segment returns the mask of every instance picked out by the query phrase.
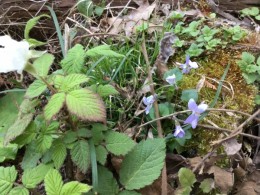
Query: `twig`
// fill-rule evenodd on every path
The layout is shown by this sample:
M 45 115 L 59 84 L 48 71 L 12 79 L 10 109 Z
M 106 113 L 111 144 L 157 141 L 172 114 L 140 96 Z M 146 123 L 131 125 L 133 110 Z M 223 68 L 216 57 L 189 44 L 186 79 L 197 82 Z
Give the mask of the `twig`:
M 224 142 L 232 138 L 233 138 L 238 135 L 242 132 L 243 127 L 256 117 L 260 112 L 260 109 L 257 110 L 257 111 L 246 120 L 238 127 L 237 127 L 235 131 L 234 131 L 227 137 L 223 139 L 219 140 L 214 143 L 214 145 L 219 145 Z
M 149 61 L 147 52 L 145 42 L 145 38 L 143 38 L 142 46 L 141 49 L 145 59 L 147 66 L 147 70 L 148 78 L 150 85 L 150 89 L 151 93 L 155 98 L 155 92 L 154 88 L 152 75 L 150 66 L 150 62 Z M 167 178 L 166 167 L 166 163 L 164 163 L 164 166 L 162 172 L 162 180 L 161 187 L 162 191 L 161 194 L 163 195 L 167 195 Z M 161 122 L 160 120 L 156 120 L 158 134 L 160 138 L 163 138 L 163 133 L 162 129 Z M 154 102 L 155 118 L 160 118 L 159 111 L 159 109 L 158 104 L 156 98 Z
M 147 122 L 137 127 L 137 129 L 141 128 L 142 127 L 157 121 L 158 120 L 160 120 L 170 118 L 179 114 L 188 113 L 186 112 L 191 112 L 191 110 L 185 110 L 183 111 L 176 112 L 162 117 L 160 117 L 155 119 Z M 238 113 L 242 115 L 244 115 L 250 117 L 252 116 L 250 114 L 235 110 L 227 109 L 220 109 L 208 108 L 207 111 L 216 111 L 231 112 Z M 259 122 L 260 120 L 259 118 L 255 117 L 253 119 Z

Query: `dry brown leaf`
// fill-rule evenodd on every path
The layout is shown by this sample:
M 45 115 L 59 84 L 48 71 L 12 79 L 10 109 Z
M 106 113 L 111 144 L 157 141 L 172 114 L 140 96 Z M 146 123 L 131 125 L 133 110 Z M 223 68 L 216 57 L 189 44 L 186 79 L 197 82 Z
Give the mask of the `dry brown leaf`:
M 136 27 L 141 25 L 143 22 L 148 20 L 154 9 L 156 5 L 155 3 L 149 5 L 148 1 L 144 2 L 142 3 L 144 4 L 140 4 L 140 6 L 138 9 L 131 11 L 129 15 L 127 15 L 124 17 L 124 21 L 125 23 L 124 28 L 126 36 L 130 36 L 133 32 L 135 32 Z
M 225 171 L 226 170 L 219 168 L 221 167 L 216 166 L 212 166 L 209 170 L 208 172 L 209 174 L 213 173 L 214 174 L 214 178 L 216 186 L 216 187 L 220 189 L 222 193 L 228 193 L 232 188 L 234 184 L 233 173 Z
M 201 78 L 197 84 L 196 88 L 198 92 L 201 90 L 204 85 L 206 77 L 203 75 L 202 74 Z
M 230 139 L 226 141 L 222 144 L 224 147 L 224 151 L 225 149 L 226 154 L 230 156 L 230 155 L 234 155 L 235 154 L 241 149 L 242 145 L 243 144 L 239 144 L 235 138 L 231 139 Z
M 217 90 L 217 87 L 206 80 L 205 79 L 204 85 L 205 87 L 210 88 L 216 90 Z

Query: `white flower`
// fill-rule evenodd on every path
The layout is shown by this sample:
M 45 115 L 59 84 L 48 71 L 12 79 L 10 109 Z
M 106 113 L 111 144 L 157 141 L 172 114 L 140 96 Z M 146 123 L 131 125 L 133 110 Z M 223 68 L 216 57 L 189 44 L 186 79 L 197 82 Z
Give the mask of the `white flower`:
M 166 80 L 170 85 L 172 85 L 176 84 L 176 78 L 175 74 L 172 75 L 167 77 Z
M 1 58 L 0 65 L 0 73 L 6 73 L 12 71 L 16 71 L 20 74 L 21 74 L 27 63 L 27 62 L 31 55 L 31 53 L 29 49 L 29 44 L 27 41 L 23 41 L 17 42 L 19 41 L 13 40 L 10 36 L 6 35 L 4 36 L 0 36 L 0 60 Z

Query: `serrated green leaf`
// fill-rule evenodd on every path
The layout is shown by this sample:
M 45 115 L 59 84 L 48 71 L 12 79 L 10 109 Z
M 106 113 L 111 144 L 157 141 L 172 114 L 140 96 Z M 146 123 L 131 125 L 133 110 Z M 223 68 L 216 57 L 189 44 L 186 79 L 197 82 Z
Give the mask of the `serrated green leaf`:
M 32 169 L 32 168 L 36 167 L 37 164 L 42 155 L 40 153 L 36 152 L 35 147 L 35 145 L 31 143 L 32 144 L 29 144 L 26 148 L 25 155 L 24 153 L 23 159 L 21 165 L 22 169 L 24 170 L 28 169 Z
M 16 138 L 17 137 L 22 134 L 27 127 L 31 121 L 33 117 L 33 114 L 29 113 L 22 116 L 22 118 L 18 118 L 12 126 L 7 130 L 4 140 L 4 145 L 6 145 Z
M 74 47 L 69 50 L 67 55 L 61 62 L 62 69 L 67 73 L 69 74 L 74 73 L 81 73 L 81 71 L 85 63 L 85 52 L 83 46 L 79 44 L 76 44 Z
M 255 57 L 251 54 L 247 52 L 242 52 L 242 59 L 245 63 L 250 64 L 254 63 L 255 59 Z
M 81 84 L 88 81 L 89 79 L 85 76 L 87 75 L 81 74 L 70 74 L 64 78 L 60 88 L 61 91 L 68 92 L 74 88 L 79 86 Z
M 125 190 L 123 191 L 122 191 L 117 195 L 141 195 L 141 194 L 135 191 L 131 191 Z
M 33 63 L 33 67 L 35 68 L 37 75 L 35 76 L 39 77 L 43 77 L 43 78 L 47 76 L 51 65 L 53 64 L 54 60 L 54 56 L 52 54 L 46 53 L 44 54 L 40 57 L 36 59 Z
M 97 57 L 101 56 L 114 57 L 124 57 L 124 55 L 120 54 L 117 53 L 112 50 L 111 50 L 109 45 L 102 45 L 95 47 L 88 50 L 87 49 L 86 55 L 90 57 Z
M 89 185 L 81 183 L 77 181 L 72 181 L 67 183 L 63 186 L 61 191 L 61 195 L 82 195 L 80 194 L 84 193 L 88 192 L 91 188 Z
M 103 165 L 105 165 L 108 153 L 108 152 L 105 148 L 104 146 L 100 145 L 99 145 L 95 147 L 96 151 L 96 158 L 99 163 Z
M 105 107 L 103 102 L 98 96 L 98 95 L 87 89 L 78 89 L 80 90 L 75 90 L 68 93 L 66 97 L 66 104 L 69 111 L 70 112 L 75 115 L 82 119 L 90 121 L 102 122 L 106 121 L 106 112 Z
M 29 87 L 26 92 L 25 97 L 29 98 L 33 98 L 38 96 L 44 92 L 47 88 L 47 86 L 43 81 L 39 80 L 35 80 Z
M 92 139 L 95 145 L 99 145 L 104 139 L 104 135 L 102 131 L 94 129 L 92 129 L 91 133 L 92 131 Z
M 42 15 L 35 17 L 29 20 L 26 24 L 24 32 L 24 36 L 27 41 L 30 39 L 29 34 L 31 30 L 37 23 L 42 17 L 46 17 L 50 18 L 51 17 L 46 14 L 42 14 Z
M 178 173 L 179 180 L 181 184 L 182 187 L 184 188 L 188 187 L 192 187 L 193 185 L 196 181 L 195 174 L 189 169 L 185 168 L 181 168 Z
M 88 169 L 90 164 L 90 154 L 89 145 L 87 141 L 83 140 L 80 140 L 76 142 L 71 150 L 71 156 L 72 160 L 79 168 L 85 174 Z
M 214 187 L 214 180 L 210 178 L 206 179 L 204 179 L 201 183 L 199 187 L 204 193 L 209 193 Z
M 96 92 L 102 97 L 106 97 L 110 95 L 115 95 L 119 94 L 117 90 L 111 85 L 107 84 L 109 85 L 100 85 L 97 87 L 97 91 Z
M 65 97 L 66 99 L 65 93 L 57 93 L 53 95 L 46 106 L 44 108 L 44 115 L 46 119 L 47 120 L 51 120 L 53 116 L 57 114 L 63 106 L 63 105 L 65 101 Z
M 105 139 L 106 143 L 106 147 L 108 151 L 116 155 L 124 155 L 131 151 L 134 146 L 135 146 L 135 142 L 130 138 L 126 135 L 122 133 L 111 131 L 107 133 Z
M 61 175 L 58 170 L 52 169 L 50 170 L 49 170 L 44 179 L 45 189 L 47 195 L 60 195 L 63 184 Z
M 22 176 L 22 181 L 23 185 L 27 188 L 35 188 L 36 186 L 37 185 L 42 182 L 46 174 L 47 174 L 51 167 L 43 164 L 41 164 L 36 167 L 32 169 L 29 169 L 25 170 Z
M 185 52 L 191 57 L 196 57 L 200 55 L 204 50 L 200 48 L 197 44 L 193 43 L 192 43 L 188 50 Z
M 114 178 L 112 173 L 106 168 L 102 166 L 98 166 L 98 185 L 96 191 L 97 189 L 98 194 L 103 195 L 114 195 L 118 193 L 119 189 L 118 183 L 117 182 L 115 178 Z
M 260 20 L 260 15 L 258 15 L 256 16 L 255 17 L 256 20 Z
M 122 166 L 119 173 L 120 177 L 120 182 L 124 185 L 127 190 L 139 189 L 145 186 L 149 185 L 160 176 L 162 167 L 164 166 L 164 161 L 166 154 L 166 145 L 164 139 L 149 139 L 151 140 L 142 141 L 131 150 L 125 157 L 123 161 Z
M 26 145 L 24 144 L 29 144 L 36 136 L 36 125 L 33 120 L 27 127 L 22 135 L 18 136 L 14 141 L 14 143 L 16 143 L 21 146 Z
M 260 65 L 260 56 L 258 57 L 256 62 L 259 67 Z
M 55 140 L 55 142 L 53 144 L 51 149 L 52 153 L 52 159 L 54 163 L 54 165 L 56 169 L 60 169 L 64 162 L 67 155 L 67 152 L 65 144 L 60 140 Z
M 77 133 L 74 131 L 69 130 L 71 131 L 66 131 L 65 133 L 64 140 L 63 138 L 64 143 L 69 144 L 77 140 Z
M 254 83 L 257 78 L 258 74 L 254 73 L 249 74 L 245 73 L 242 73 L 242 75 L 244 78 L 247 84 L 251 84 Z
M 9 195 L 29 195 L 29 190 L 22 186 L 16 186 L 18 187 L 14 187 L 8 194 Z
M 15 182 L 17 175 L 17 171 L 16 171 L 14 166 L 10 167 L 0 167 L 0 190 L 1 194 L 6 195 L 8 194 L 12 187 L 14 182 Z
M 20 106 L 20 111 L 18 115 L 18 117 L 22 117 L 25 114 L 34 113 L 35 109 L 35 108 L 40 102 L 39 100 L 35 99 L 34 100 L 24 99 Z
M 40 133 L 36 140 L 35 139 L 36 151 L 37 151 L 43 154 L 44 153 L 51 147 L 53 139 L 53 135 L 57 130 L 59 126 L 59 123 L 57 122 L 52 122 L 47 128 L 43 128 L 43 129 Z

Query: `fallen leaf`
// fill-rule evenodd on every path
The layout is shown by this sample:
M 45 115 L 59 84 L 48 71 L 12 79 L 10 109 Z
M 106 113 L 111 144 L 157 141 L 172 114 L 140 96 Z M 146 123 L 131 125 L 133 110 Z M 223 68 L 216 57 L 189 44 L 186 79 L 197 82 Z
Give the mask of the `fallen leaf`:
M 239 144 L 235 138 L 231 139 L 230 139 L 226 141 L 222 144 L 224 147 L 224 151 L 225 149 L 226 154 L 230 156 L 235 154 L 241 149 L 242 145 L 243 144 Z
M 234 184 L 233 173 L 227 171 L 217 166 L 213 166 L 209 169 L 208 173 L 210 174 L 213 173 L 214 175 L 214 179 L 216 186 L 216 187 L 220 189 L 221 193 L 228 193 L 232 188 Z

